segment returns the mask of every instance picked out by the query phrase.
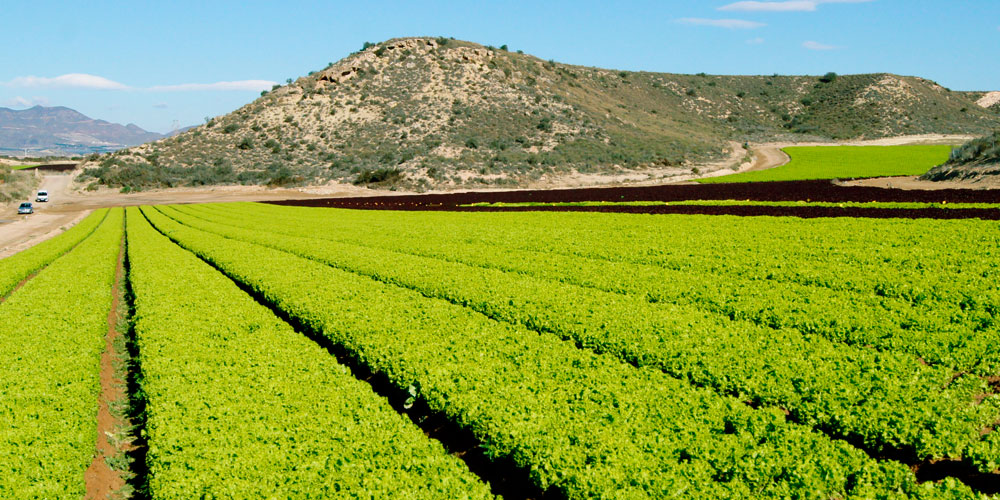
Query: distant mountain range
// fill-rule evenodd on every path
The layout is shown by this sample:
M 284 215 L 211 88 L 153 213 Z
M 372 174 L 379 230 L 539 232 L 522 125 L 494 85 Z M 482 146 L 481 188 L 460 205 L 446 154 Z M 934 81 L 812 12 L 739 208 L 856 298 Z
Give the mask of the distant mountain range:
M 0 107 L 0 154 L 13 155 L 23 154 L 26 149 L 29 156 L 74 156 L 115 151 L 123 148 L 161 139 L 166 136 L 145 130 L 134 124 L 122 125 L 101 120 L 95 120 L 67 107 L 50 107 L 36 106 L 22 111 Z

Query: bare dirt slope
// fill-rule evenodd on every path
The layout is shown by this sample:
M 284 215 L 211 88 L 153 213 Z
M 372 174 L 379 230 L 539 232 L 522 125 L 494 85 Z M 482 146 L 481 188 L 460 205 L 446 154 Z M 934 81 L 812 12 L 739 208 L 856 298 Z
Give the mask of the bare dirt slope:
M 89 213 L 88 209 L 63 210 L 61 205 L 65 204 L 64 197 L 72 180 L 69 175 L 49 175 L 44 177 L 39 187 L 40 190 L 47 190 L 55 201 L 48 205 L 36 202 L 36 213 L 29 216 L 17 215 L 17 202 L 3 207 L 0 211 L 0 258 L 10 255 L 55 235 L 73 225 Z

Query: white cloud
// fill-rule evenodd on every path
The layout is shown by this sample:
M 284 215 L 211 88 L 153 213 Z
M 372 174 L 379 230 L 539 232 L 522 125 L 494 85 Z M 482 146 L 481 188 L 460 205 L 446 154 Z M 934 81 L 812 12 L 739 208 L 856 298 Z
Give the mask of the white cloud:
M 22 96 L 16 96 L 6 100 L 1 104 L 6 107 L 17 108 L 29 108 L 36 105 L 47 106 L 51 103 L 49 100 L 43 97 L 36 96 L 31 98 L 26 98 Z
M 722 11 L 757 12 L 809 12 L 816 11 L 819 5 L 830 3 L 867 3 L 875 0 L 790 0 L 786 1 L 740 1 L 722 6 L 716 9 Z
M 18 77 L 6 82 L 0 82 L 2 86 L 25 88 L 67 88 L 105 90 L 123 90 L 165 92 L 188 91 L 251 91 L 258 92 L 265 89 L 270 89 L 277 82 L 261 80 L 224 81 L 211 83 L 190 83 L 170 85 L 159 85 L 146 88 L 132 87 L 100 76 L 77 73 L 72 73 L 49 78 L 45 77 L 29 76 Z
M 17 108 L 24 108 L 31 107 L 31 101 L 21 96 L 16 96 L 6 100 L 1 104 L 6 107 Z
M 823 51 L 828 50 L 834 50 L 842 48 L 842 47 L 820 43 L 815 41 L 805 41 L 801 46 L 805 48 L 811 50 Z
M 805 1 L 787 1 L 773 2 L 751 1 L 740 1 L 720 7 L 716 10 L 725 11 L 756 12 L 779 12 L 802 11 L 815 11 L 818 4 L 816 1 L 807 0 Z
M 757 45 L 765 43 L 765 39 L 761 37 L 755 37 L 757 38 L 750 39 L 746 41 L 747 44 L 752 45 Z
M 31 76 L 19 77 L 5 83 L 6 86 L 13 87 L 40 88 L 76 88 L 106 90 L 125 90 L 129 88 L 128 86 L 99 76 L 79 73 L 72 73 L 50 78 Z
M 157 103 L 153 104 L 153 107 L 157 109 L 165 109 L 169 107 L 167 103 L 165 102 L 159 102 L 161 103 Z
M 161 92 L 186 91 L 254 91 L 258 92 L 262 90 L 271 89 L 277 82 L 262 80 L 243 80 L 241 81 L 225 81 L 205 84 L 201 83 L 192 83 L 172 85 L 166 85 L 149 87 L 147 90 Z
M 758 22 L 752 21 L 733 19 L 716 19 L 694 18 L 680 18 L 677 22 L 694 25 L 718 27 L 729 29 L 752 29 L 766 26 L 766 24 Z

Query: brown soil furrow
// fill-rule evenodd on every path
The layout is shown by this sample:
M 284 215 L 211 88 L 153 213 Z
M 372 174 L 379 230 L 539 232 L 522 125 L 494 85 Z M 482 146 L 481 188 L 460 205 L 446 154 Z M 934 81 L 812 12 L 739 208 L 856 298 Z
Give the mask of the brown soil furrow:
M 469 428 L 449 417 L 443 411 L 431 409 L 423 398 L 413 399 L 407 389 L 395 385 L 386 374 L 373 371 L 357 353 L 331 340 L 308 323 L 282 309 L 269 298 L 202 256 L 192 252 L 195 256 L 232 281 L 235 285 L 294 329 L 324 349 L 350 370 L 354 377 L 370 385 L 373 392 L 386 400 L 395 411 L 405 416 L 423 431 L 428 438 L 438 441 L 449 453 L 462 460 L 473 473 L 489 484 L 493 493 L 507 500 L 542 500 L 560 497 L 555 487 L 543 490 L 532 481 L 530 470 L 517 464 L 513 457 L 495 456 L 489 453 L 482 440 Z M 178 241 L 161 232 L 166 237 L 183 248 Z
M 929 460 L 911 466 L 911 469 L 917 477 L 918 481 L 925 482 L 929 481 L 936 482 L 950 477 L 961 481 L 977 492 L 989 495 L 995 495 L 1000 493 L 1000 472 L 984 473 L 976 471 L 967 464 L 959 460 Z
M 400 405 L 407 396 L 406 391 L 392 386 L 384 375 L 373 374 L 350 353 L 341 346 L 334 345 L 325 337 L 297 318 L 288 314 L 255 289 L 245 284 L 207 260 L 199 256 L 205 262 L 228 277 L 239 287 L 286 322 L 337 357 L 340 362 L 351 369 L 355 376 L 371 384 L 376 392 L 387 398 L 397 411 L 407 415 L 430 437 L 442 442 L 448 450 L 466 462 L 472 471 L 494 486 L 494 492 L 508 498 L 513 496 L 529 498 L 546 497 L 554 492 L 525 489 L 524 472 L 509 460 L 481 456 L 484 450 L 476 447 L 477 439 L 458 424 L 451 422 L 442 414 L 434 414 L 419 400 L 412 410 Z M 894 461 L 910 467 L 917 475 L 919 482 L 936 481 L 946 477 L 954 477 L 977 491 L 993 494 L 998 492 L 991 484 L 994 479 L 1000 478 L 1000 473 L 982 473 L 960 460 L 921 460 L 912 447 L 898 447 L 886 446 L 879 449 L 866 442 L 864 437 L 854 434 L 845 434 L 843 430 L 817 424 L 807 417 L 780 406 L 766 405 L 754 400 L 742 400 L 744 404 L 753 409 L 766 407 L 777 408 L 789 423 L 813 428 L 833 440 L 845 442 L 877 461 Z M 441 300 L 473 310 L 496 321 L 517 325 L 519 321 L 474 308 L 463 302 L 435 295 L 424 290 L 327 263 L 332 267 L 366 277 L 385 284 L 411 290 L 431 299 Z M 725 396 L 739 398 L 743 396 L 739 391 L 723 389 L 681 377 L 679 378 L 695 387 L 714 391 Z M 557 332 L 527 324 L 521 325 L 542 335 Z M 620 361 L 637 367 L 641 366 L 636 360 L 622 357 Z M 569 339 L 579 349 L 592 349 L 579 342 Z M 949 384 L 963 374 L 957 372 Z M 669 376 L 677 378 L 675 374 L 664 371 Z M 864 348 L 875 349 L 870 344 Z
M 12 295 L 21 288 L 29 281 L 35 277 L 41 269 L 38 271 L 36 271 L 30 274 L 22 280 L 6 295 L 0 297 L 0 303 L 2 303 L 8 299 Z
M 127 397 L 124 387 L 126 383 L 122 371 L 124 353 L 120 352 L 116 346 L 121 344 L 117 340 L 122 334 L 118 326 L 123 318 L 124 247 L 125 243 L 123 236 L 114 283 L 112 289 L 112 306 L 108 313 L 107 322 L 108 327 L 105 339 L 105 348 L 100 360 L 100 386 L 99 407 L 97 415 L 97 431 L 96 452 L 91 464 L 85 473 L 86 491 L 86 499 L 93 500 L 119 497 L 126 484 L 125 471 L 114 470 L 109 463 L 109 459 L 117 458 L 130 451 L 131 445 L 127 439 L 119 440 L 113 437 L 121 434 L 128 426 L 128 421 L 118 412 L 112 411 L 112 405 L 120 405 Z

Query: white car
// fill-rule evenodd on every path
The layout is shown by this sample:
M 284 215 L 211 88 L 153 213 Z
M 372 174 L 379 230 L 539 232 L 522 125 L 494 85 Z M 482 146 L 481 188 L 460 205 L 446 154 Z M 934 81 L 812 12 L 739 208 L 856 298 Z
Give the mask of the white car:
M 37 194 L 35 201 L 38 202 L 48 202 L 49 200 L 48 194 L 47 191 L 38 191 Z

